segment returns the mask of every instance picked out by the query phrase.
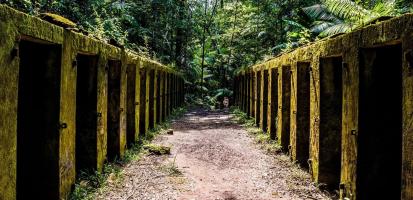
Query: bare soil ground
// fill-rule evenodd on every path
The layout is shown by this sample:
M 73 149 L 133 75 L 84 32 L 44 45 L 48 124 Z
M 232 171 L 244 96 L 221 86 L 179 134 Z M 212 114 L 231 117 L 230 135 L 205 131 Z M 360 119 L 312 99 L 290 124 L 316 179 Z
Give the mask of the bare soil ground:
M 146 155 L 141 160 L 133 162 L 124 169 L 123 179 L 119 182 L 109 183 L 108 189 L 98 195 L 97 199 L 152 199 L 213 200 L 232 200 L 309 199 L 334 199 L 331 195 L 321 191 L 312 183 L 309 174 L 290 162 L 288 156 L 282 154 L 268 155 L 255 144 L 253 139 L 242 127 L 231 120 L 231 115 L 225 112 L 207 112 L 199 109 L 190 111 L 182 118 L 173 123 L 174 135 L 159 135 L 153 143 L 167 145 L 172 147 L 171 155 L 158 156 Z

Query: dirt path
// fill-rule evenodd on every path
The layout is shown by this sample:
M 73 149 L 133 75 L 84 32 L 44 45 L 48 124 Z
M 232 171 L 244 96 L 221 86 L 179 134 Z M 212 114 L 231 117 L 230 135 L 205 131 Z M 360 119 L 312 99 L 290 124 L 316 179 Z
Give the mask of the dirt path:
M 120 183 L 111 183 L 107 191 L 99 195 L 97 199 L 177 199 L 216 200 L 225 199 L 229 200 L 238 199 L 320 199 L 331 199 L 331 197 L 317 189 L 311 182 L 308 174 L 290 162 L 288 157 L 284 155 L 268 155 L 257 146 L 245 130 L 240 126 L 232 122 L 229 114 L 222 112 L 206 112 L 199 110 L 194 110 L 181 119 L 173 123 L 174 135 L 163 135 L 158 137 L 154 143 L 172 146 L 172 154 L 168 156 L 146 156 L 139 161 L 133 162 L 126 167 L 124 173 L 124 180 Z M 176 169 L 180 171 L 182 175 L 169 173 Z

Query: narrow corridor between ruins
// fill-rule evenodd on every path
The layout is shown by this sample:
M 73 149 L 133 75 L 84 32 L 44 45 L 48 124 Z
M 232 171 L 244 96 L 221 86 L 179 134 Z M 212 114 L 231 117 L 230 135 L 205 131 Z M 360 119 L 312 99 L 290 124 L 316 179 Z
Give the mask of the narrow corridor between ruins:
M 99 194 L 97 199 L 188 199 L 216 200 L 233 199 L 252 199 L 256 200 L 273 199 L 336 199 L 333 195 L 319 189 L 311 181 L 309 173 L 290 161 L 289 157 L 282 153 L 270 155 L 260 147 L 241 125 L 235 123 L 231 114 L 221 111 L 217 112 L 194 109 L 188 112 L 184 117 L 173 122 L 172 126 L 174 131 L 173 135 L 161 134 L 155 139 L 154 143 L 171 147 L 171 154 L 162 156 L 146 155 L 139 160 L 131 163 L 124 168 L 122 180 L 110 182 L 107 188 Z

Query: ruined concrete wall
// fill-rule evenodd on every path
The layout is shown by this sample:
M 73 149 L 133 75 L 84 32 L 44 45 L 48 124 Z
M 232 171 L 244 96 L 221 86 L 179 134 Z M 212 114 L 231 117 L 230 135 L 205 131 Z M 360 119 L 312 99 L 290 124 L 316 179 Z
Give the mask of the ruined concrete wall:
M 116 47 L 78 33 L 73 32 L 51 24 L 40 19 L 17 11 L 6 6 L 0 5 L 0 84 L 1 92 L 0 98 L 0 156 L 0 199 L 16 199 L 17 166 L 17 131 L 19 72 L 20 59 L 19 54 L 19 41 L 29 41 L 40 44 L 52 44 L 61 46 L 60 84 L 59 95 L 60 103 L 58 124 L 50 125 L 58 127 L 58 148 L 54 150 L 58 157 L 57 170 L 59 175 L 57 188 L 60 199 L 67 199 L 75 180 L 76 174 L 76 95 L 77 65 L 76 58 L 78 54 L 97 56 L 96 115 L 96 134 L 96 143 L 91 145 L 96 147 L 96 158 L 95 169 L 101 171 L 107 158 L 108 76 L 108 60 L 121 62 L 120 84 L 119 135 L 119 155 L 123 155 L 126 149 L 126 126 L 128 118 L 126 117 L 127 101 L 127 65 L 136 65 L 135 100 L 136 107 L 135 122 L 137 139 L 140 134 L 139 130 L 140 114 L 149 110 L 141 111 L 139 105 L 146 102 L 140 99 L 141 94 L 140 73 L 141 69 L 148 68 L 156 69 L 160 72 L 165 73 L 165 76 L 177 73 L 160 64 L 141 57 L 130 51 Z
M 24 35 L 29 35 L 42 40 L 59 44 L 63 44 L 63 29 L 56 27 L 50 27 L 48 23 L 36 18 L 32 18 L 25 14 L 9 9 L 1 4 L 0 7 L 0 84 L 0 91 L 2 91 L 0 95 L 0 123 L 0 158 L 3 162 L 0 162 L 0 199 L 16 199 L 16 180 L 17 134 L 17 114 L 19 71 L 19 42 Z
M 293 87 L 297 85 L 296 68 L 298 62 L 310 62 L 310 131 L 309 170 L 315 182 L 319 182 L 320 146 L 320 97 L 320 76 L 320 59 L 330 57 L 341 56 L 343 62 L 341 67 L 343 84 L 342 93 L 341 149 L 341 170 L 340 185 L 333 186 L 340 190 L 340 198 L 356 199 L 357 189 L 357 159 L 359 119 L 359 48 L 370 48 L 398 44 L 402 44 L 402 69 L 403 83 L 402 134 L 402 149 L 400 153 L 402 157 L 402 178 L 401 199 L 413 199 L 413 159 L 411 152 L 413 148 L 413 132 L 411 126 L 413 108 L 412 103 L 412 93 L 413 85 L 412 70 L 413 62 L 412 55 L 413 45 L 412 41 L 413 15 L 409 14 L 371 25 L 347 34 L 337 36 L 323 40 L 281 55 L 265 63 L 270 65 L 264 68 L 259 64 L 242 72 L 246 76 L 252 76 L 262 69 L 278 69 L 278 105 L 282 105 L 282 97 L 284 94 L 281 86 L 283 77 L 282 66 L 291 65 L 293 74 L 291 83 Z M 290 127 L 291 141 L 291 152 L 294 159 L 297 149 L 297 120 L 294 115 L 298 108 L 296 95 L 297 91 L 293 91 L 291 101 L 291 108 L 290 112 L 292 118 Z M 282 106 L 278 109 L 277 130 L 278 141 L 282 134 Z M 269 121 L 276 120 L 269 113 Z M 256 90 L 252 90 L 252 96 L 256 96 Z M 256 116 L 252 112 L 249 116 Z M 250 99 L 251 104 L 255 99 Z

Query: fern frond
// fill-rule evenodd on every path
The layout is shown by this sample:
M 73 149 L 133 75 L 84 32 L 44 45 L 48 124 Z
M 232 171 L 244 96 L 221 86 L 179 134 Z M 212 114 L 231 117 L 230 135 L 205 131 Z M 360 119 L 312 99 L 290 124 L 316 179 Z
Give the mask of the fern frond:
M 346 33 L 351 31 L 353 27 L 353 26 L 347 23 L 342 23 L 340 24 L 336 24 L 327 28 L 322 32 L 321 32 L 319 36 L 322 37 L 330 36 L 341 33 Z
M 350 0 L 324 0 L 322 1 L 326 8 L 326 9 L 336 16 L 343 19 L 360 19 L 364 18 L 364 16 L 372 14 L 370 13 L 372 12 L 368 10 Z
M 333 26 L 336 25 L 335 23 L 323 21 L 317 21 L 313 24 L 315 25 L 311 27 L 310 31 L 316 33 L 320 33 L 324 31 L 328 28 Z

